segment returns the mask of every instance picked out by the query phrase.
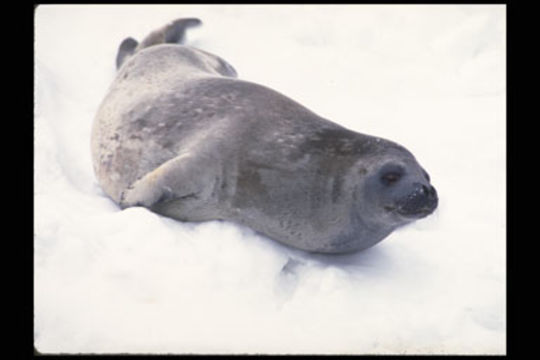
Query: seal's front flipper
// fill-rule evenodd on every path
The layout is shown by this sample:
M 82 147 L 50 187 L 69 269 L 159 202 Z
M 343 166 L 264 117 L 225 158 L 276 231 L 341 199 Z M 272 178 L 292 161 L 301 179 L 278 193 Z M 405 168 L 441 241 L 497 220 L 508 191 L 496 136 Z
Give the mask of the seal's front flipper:
M 183 42 L 185 34 L 186 28 L 197 26 L 202 24 L 201 20 L 194 18 L 182 18 L 174 21 L 157 30 L 154 31 L 147 36 L 141 43 L 137 48 L 137 51 L 150 46 L 166 43 L 173 43 L 177 44 Z
M 215 178 L 208 169 L 210 168 L 186 154 L 168 161 L 136 181 L 122 193 L 119 205 L 123 208 L 134 206 L 143 206 L 165 215 L 175 216 L 179 218 L 186 217 L 191 213 L 207 201 L 211 195 L 215 184 Z M 171 210 L 171 203 L 173 203 L 172 210 L 175 214 L 169 214 Z
M 122 41 L 119 47 L 116 59 L 116 68 L 119 69 L 120 67 L 129 56 L 133 55 L 138 44 L 138 42 L 134 39 L 130 37 L 128 37 Z

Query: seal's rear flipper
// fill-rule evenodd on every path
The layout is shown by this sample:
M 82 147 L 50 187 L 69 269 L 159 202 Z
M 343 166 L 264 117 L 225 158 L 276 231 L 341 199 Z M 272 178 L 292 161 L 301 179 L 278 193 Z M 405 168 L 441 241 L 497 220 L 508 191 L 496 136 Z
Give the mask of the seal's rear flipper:
M 137 51 L 147 47 L 159 44 L 168 43 L 173 43 L 177 44 L 183 42 L 185 34 L 186 28 L 197 26 L 202 24 L 201 20 L 194 18 L 182 18 L 174 21 L 157 30 L 154 31 L 147 36 L 141 43 L 137 48 Z
M 190 27 L 199 26 L 202 24 L 201 20 L 196 18 L 184 18 L 182 19 L 178 19 L 174 21 L 169 25 L 166 26 L 165 33 L 165 43 L 183 43 L 185 35 L 185 30 Z
M 130 37 L 123 40 L 119 48 L 116 59 L 116 67 L 118 70 L 128 57 L 132 55 L 136 52 L 148 47 L 155 45 L 166 43 L 180 44 L 183 43 L 186 29 L 191 27 L 198 26 L 202 24 L 201 20 L 196 18 L 180 18 L 170 23 L 159 29 L 152 32 L 139 43 L 134 39 Z
M 126 59 L 126 58 L 130 56 L 134 53 L 138 43 L 134 38 L 128 37 L 122 41 L 119 47 L 116 59 L 116 68 L 119 69 L 120 67 Z

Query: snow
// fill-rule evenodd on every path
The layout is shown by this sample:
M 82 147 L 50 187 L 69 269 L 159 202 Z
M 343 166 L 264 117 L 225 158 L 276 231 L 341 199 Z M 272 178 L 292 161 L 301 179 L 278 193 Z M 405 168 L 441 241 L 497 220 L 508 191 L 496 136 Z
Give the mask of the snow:
M 506 10 L 504 5 L 159 5 L 40 5 L 35 12 L 35 167 L 34 309 L 35 347 L 43 353 L 188 353 L 431 354 L 504 354 L 506 350 L 506 281 L 505 124 Z M 200 17 L 204 25 L 187 33 L 187 43 L 223 57 L 235 67 L 241 78 L 272 87 L 320 114 L 353 130 L 390 139 L 406 146 L 428 171 L 441 199 L 434 215 L 397 231 L 375 247 L 356 254 L 337 256 L 314 255 L 290 249 L 242 227 L 223 222 L 192 224 L 178 222 L 136 207 L 121 211 L 101 190 L 93 174 L 89 142 L 92 119 L 113 78 L 117 45 L 128 35 L 140 40 L 150 31 L 178 17 Z

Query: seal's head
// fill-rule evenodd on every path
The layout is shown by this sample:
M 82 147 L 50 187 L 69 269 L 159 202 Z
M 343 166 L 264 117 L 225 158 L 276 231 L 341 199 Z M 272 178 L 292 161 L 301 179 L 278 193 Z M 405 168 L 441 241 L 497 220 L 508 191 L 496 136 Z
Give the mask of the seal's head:
M 399 226 L 427 216 L 434 212 L 438 204 L 438 197 L 435 188 L 431 185 L 429 175 L 418 163 L 412 154 L 402 147 L 394 147 L 385 154 L 377 156 L 368 174 L 366 174 L 365 185 L 362 189 L 368 202 L 366 206 L 370 208 L 370 212 L 380 218 L 384 218 L 386 223 L 391 223 L 395 226 Z

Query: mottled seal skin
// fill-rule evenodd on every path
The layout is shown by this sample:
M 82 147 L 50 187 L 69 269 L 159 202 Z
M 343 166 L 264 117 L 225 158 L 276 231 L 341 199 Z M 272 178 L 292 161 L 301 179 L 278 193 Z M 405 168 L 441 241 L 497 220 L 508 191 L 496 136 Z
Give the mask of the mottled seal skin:
M 117 57 L 118 73 L 97 113 L 92 132 L 92 153 L 95 173 L 102 188 L 120 207 L 143 206 L 163 215 L 183 221 L 197 222 L 220 219 L 245 225 L 279 242 L 308 251 L 326 253 L 345 253 L 365 249 L 382 240 L 398 227 L 428 215 L 437 207 L 437 195 L 427 174 L 409 151 L 399 144 L 377 137 L 354 132 L 319 116 L 295 101 L 267 87 L 238 79 L 232 66 L 219 57 L 192 47 L 168 43 L 178 41 L 177 37 L 158 33 L 171 31 L 182 34 L 186 23 L 178 20 L 151 34 L 150 46 L 140 46 L 134 39 L 124 41 L 119 50 L 125 56 Z

